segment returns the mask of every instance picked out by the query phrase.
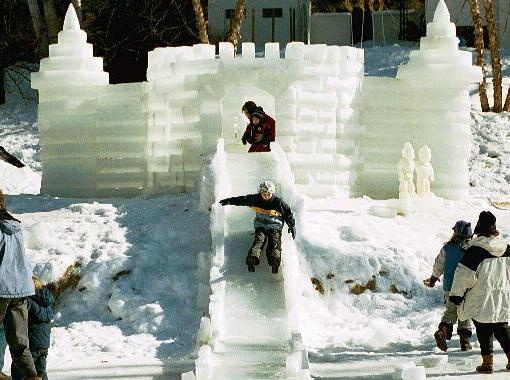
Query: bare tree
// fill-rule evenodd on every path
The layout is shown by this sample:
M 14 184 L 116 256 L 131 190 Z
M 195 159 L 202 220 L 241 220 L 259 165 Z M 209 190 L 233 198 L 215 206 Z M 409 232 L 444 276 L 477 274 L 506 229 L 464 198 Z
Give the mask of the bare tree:
M 471 13 L 473 18 L 474 30 L 475 37 L 476 59 L 476 64 L 482 68 L 483 79 L 479 87 L 479 93 L 482 111 L 486 112 L 490 111 L 490 107 L 487 95 L 487 83 L 486 79 L 487 75 L 487 68 L 485 63 L 484 54 L 483 28 L 482 24 L 482 20 L 479 7 L 478 0 L 470 0 Z
M 240 32 L 242 23 L 245 16 L 246 6 L 246 0 L 237 0 L 233 18 L 231 21 L 230 29 L 229 31 L 227 40 L 234 45 L 234 51 L 237 51 L 237 47 L 239 43 L 240 37 Z
M 507 93 L 505 104 L 504 103 L 503 111 L 510 112 L 510 87 Z
M 196 17 L 197 26 L 199 33 L 200 42 L 204 44 L 209 44 L 209 39 L 207 29 L 207 24 L 205 19 L 203 10 L 202 5 L 200 0 L 192 0 L 194 10 Z
M 56 43 L 57 41 L 58 34 L 60 30 L 59 20 L 57 16 L 55 4 L 55 0 L 43 0 L 44 12 L 48 37 L 50 43 Z
M 498 113 L 502 111 L 502 87 L 501 64 L 499 49 L 499 45 L 494 17 L 494 13 L 493 9 L 492 0 L 483 0 L 487 22 L 488 33 L 489 37 L 489 46 L 491 54 L 491 60 L 493 81 L 494 101 L 493 111 Z
M 5 19 L 3 16 L 5 13 L 5 0 L 0 0 L 0 15 L 2 15 L 0 18 L 0 105 L 5 103 L 6 99 L 4 78 L 5 72 L 6 63 L 4 59 L 5 54 L 7 50 L 7 42 L 5 39 L 5 35 L 6 25 Z
M 47 54 L 48 50 L 48 39 L 44 22 L 40 8 L 37 0 L 27 0 L 28 5 L 33 27 L 34 31 L 37 41 L 37 54 L 39 57 L 43 57 Z

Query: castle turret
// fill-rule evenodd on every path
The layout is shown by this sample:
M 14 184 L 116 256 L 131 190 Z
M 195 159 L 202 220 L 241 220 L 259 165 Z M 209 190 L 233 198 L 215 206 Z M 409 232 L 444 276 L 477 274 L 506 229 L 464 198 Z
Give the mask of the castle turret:
M 95 186 L 94 178 L 96 174 L 95 145 L 92 130 L 96 125 L 96 111 L 98 99 L 101 93 L 109 83 L 109 74 L 103 71 L 103 58 L 93 57 L 93 46 L 87 42 L 87 34 L 81 29 L 74 7 L 70 4 L 64 20 L 63 30 L 58 34 L 58 43 L 49 46 L 49 57 L 41 60 L 39 72 L 32 73 L 32 88 L 39 90 L 39 106 L 38 113 L 43 173 L 41 193 L 78 196 L 90 194 Z
M 99 57 L 94 57 L 92 44 L 87 43 L 87 35 L 85 31 L 81 30 L 78 18 L 72 4 L 70 4 L 65 17 L 63 29 L 58 35 L 58 43 L 50 45 L 49 50 L 49 57 L 41 60 L 39 72 L 32 74 L 32 88 L 39 90 L 44 100 L 47 96 L 51 99 L 53 94 L 60 92 L 55 86 L 60 87 L 83 86 L 103 86 L 109 84 L 109 74 L 103 71 L 103 59 Z M 69 98 L 64 95 L 61 98 Z
M 428 145 L 432 152 L 432 164 L 436 175 L 431 189 L 436 195 L 451 199 L 461 199 L 469 194 L 469 176 L 467 163 L 470 153 L 470 114 L 471 104 L 468 90 L 472 83 L 482 80 L 481 68 L 472 65 L 472 53 L 458 49 L 459 42 L 454 24 L 450 22 L 450 15 L 444 1 L 440 0 L 434 15 L 433 21 L 427 25 L 427 35 L 421 38 L 420 50 L 411 51 L 409 62 L 399 67 L 396 78 L 365 78 L 362 93 L 362 102 L 363 106 L 362 123 L 365 132 L 361 139 L 361 149 L 364 160 L 361 189 L 362 193 L 379 198 L 393 197 L 397 195 L 398 184 L 394 164 L 399 160 L 401 147 L 407 140 L 415 146 Z
M 414 140 L 417 146 L 426 144 L 432 149 L 432 163 L 436 172 L 436 177 L 431 190 L 439 195 L 449 198 L 458 199 L 466 197 L 469 191 L 469 175 L 467 163 L 470 155 L 470 129 L 471 119 L 470 114 L 471 104 L 468 90 L 471 84 L 482 80 L 481 68 L 472 64 L 472 52 L 459 50 L 455 25 L 450 20 L 450 14 L 444 0 L 440 0 L 434 14 L 433 21 L 427 25 L 427 35 L 421 38 L 420 50 L 411 52 L 409 63 L 398 68 L 397 79 L 408 81 L 411 86 L 427 94 L 427 99 L 417 95 L 414 104 L 416 119 L 413 128 Z M 437 111 L 430 115 L 432 107 Z

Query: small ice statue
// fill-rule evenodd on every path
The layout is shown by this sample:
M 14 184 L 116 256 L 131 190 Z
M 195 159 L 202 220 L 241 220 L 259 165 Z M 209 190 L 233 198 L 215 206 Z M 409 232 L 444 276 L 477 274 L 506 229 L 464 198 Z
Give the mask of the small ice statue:
M 416 155 L 412 146 L 409 142 L 406 142 L 402 150 L 402 159 L 399 160 L 397 167 L 399 182 L 399 199 L 407 198 L 412 197 L 416 197 L 415 187 L 413 182 L 414 178 L 415 163 L 414 159 Z
M 434 182 L 434 171 L 432 166 L 430 162 L 431 160 L 431 152 L 430 148 L 426 144 L 420 148 L 419 153 L 419 160 L 416 166 L 417 180 L 417 192 L 418 196 L 422 197 L 426 197 L 432 195 L 430 188 L 430 182 Z

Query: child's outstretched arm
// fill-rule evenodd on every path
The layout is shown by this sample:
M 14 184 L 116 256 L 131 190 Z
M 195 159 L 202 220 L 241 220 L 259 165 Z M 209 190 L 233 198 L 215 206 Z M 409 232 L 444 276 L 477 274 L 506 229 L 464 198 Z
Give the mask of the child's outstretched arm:
M 253 206 L 256 199 L 256 194 L 248 194 L 250 195 L 246 195 L 235 197 L 226 198 L 219 201 L 219 203 L 223 206 L 227 205 L 244 206 Z
M 4 161 L 16 167 L 21 168 L 25 166 L 21 161 L 9 153 L 1 146 L 0 147 L 0 160 Z
M 435 260 L 431 277 L 425 280 L 424 279 L 424 284 L 429 287 L 434 287 L 436 282 L 441 281 L 439 280 L 440 276 L 444 273 L 445 252 L 442 248 Z
M 437 277 L 435 278 L 440 278 L 441 276 L 444 272 L 444 268 L 445 258 L 446 254 L 443 248 L 442 248 L 439 253 L 436 257 L 433 267 L 432 276 Z

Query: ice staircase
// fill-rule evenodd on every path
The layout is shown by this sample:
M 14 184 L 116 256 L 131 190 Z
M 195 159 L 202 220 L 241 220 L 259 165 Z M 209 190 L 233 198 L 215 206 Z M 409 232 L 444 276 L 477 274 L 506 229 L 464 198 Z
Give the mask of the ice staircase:
M 212 206 L 211 225 L 213 241 L 213 253 L 211 273 L 211 292 L 209 310 L 212 333 L 210 343 L 200 348 L 196 365 L 196 380 L 207 380 L 310 379 L 307 356 L 302 346 L 298 329 L 296 303 L 297 287 L 294 275 L 298 275 L 298 264 L 292 240 L 284 228 L 282 241 L 283 255 L 279 275 L 272 274 L 265 257 L 261 256 L 261 262 L 254 273 L 247 272 L 245 258 L 252 242 L 254 212 L 247 207 L 219 206 L 217 202 L 224 197 L 255 193 L 261 180 L 270 180 L 274 182 L 278 192 L 287 201 L 292 194 L 293 180 L 285 155 L 279 146 L 272 147 L 273 152 L 252 154 L 242 153 L 225 153 L 221 139 L 214 162 L 216 182 L 215 187 L 216 203 Z

